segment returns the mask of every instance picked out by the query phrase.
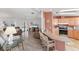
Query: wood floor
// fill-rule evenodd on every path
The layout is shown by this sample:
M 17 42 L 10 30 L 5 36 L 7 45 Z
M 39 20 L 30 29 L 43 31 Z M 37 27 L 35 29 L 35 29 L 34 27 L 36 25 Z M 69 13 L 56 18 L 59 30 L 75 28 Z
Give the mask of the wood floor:
M 21 43 L 20 46 L 13 49 L 11 50 L 13 51 L 44 51 L 44 50 L 41 45 L 40 39 L 37 39 L 33 38 L 33 34 L 31 33 L 29 33 L 28 37 L 29 35 L 29 37 L 25 39 L 23 43 L 24 46 L 24 50 L 22 48 Z M 62 35 L 60 36 L 63 41 L 65 41 L 65 50 L 68 51 L 79 51 L 79 40 L 74 40 L 76 39 L 69 38 L 65 35 Z
M 24 40 L 23 44 L 24 46 L 24 50 L 22 48 L 21 43 L 20 46 L 13 49 L 12 51 L 39 51 L 43 51 L 43 49 L 41 45 L 40 39 L 37 39 L 33 38 L 33 34 L 31 33 L 29 33 L 28 37 L 29 35 L 29 37 L 25 39 Z

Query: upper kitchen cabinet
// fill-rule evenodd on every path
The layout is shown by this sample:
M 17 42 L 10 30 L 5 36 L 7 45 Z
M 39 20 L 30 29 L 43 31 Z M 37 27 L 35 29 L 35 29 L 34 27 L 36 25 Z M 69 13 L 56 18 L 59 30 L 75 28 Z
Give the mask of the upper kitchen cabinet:
M 67 18 L 68 20 L 68 25 L 70 26 L 74 26 L 75 25 L 73 16 L 72 18 Z
M 70 17 L 68 18 L 68 22 L 69 26 L 79 26 L 79 17 L 75 16 Z
M 79 17 L 76 17 L 74 20 L 74 22 L 75 26 L 79 26 Z
M 60 19 L 59 17 L 59 24 L 67 24 L 68 23 L 68 19 L 63 16 L 62 15 Z

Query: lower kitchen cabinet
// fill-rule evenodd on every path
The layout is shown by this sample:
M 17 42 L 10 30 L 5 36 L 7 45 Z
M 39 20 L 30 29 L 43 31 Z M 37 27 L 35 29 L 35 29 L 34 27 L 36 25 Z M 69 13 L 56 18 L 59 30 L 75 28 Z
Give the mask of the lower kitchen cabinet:
M 79 40 L 79 30 L 68 30 L 68 37 L 78 40 Z
M 68 37 L 73 38 L 74 36 L 74 30 L 68 30 Z

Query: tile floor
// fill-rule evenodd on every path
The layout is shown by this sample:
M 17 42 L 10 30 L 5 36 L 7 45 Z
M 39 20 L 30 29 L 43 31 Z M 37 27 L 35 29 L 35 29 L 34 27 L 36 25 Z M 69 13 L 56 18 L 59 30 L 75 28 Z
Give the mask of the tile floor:
M 74 39 L 70 38 L 66 35 L 60 35 L 60 37 L 64 42 L 65 40 L 65 45 L 66 51 L 79 51 L 79 40 Z

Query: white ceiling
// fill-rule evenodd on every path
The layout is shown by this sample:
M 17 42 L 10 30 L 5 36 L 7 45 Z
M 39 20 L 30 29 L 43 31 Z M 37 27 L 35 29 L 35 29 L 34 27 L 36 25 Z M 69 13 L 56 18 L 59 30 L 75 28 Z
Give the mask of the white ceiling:
M 43 9 L 37 8 L 36 9 L 32 8 L 0 8 L 0 17 L 3 17 L 1 16 L 6 17 L 4 16 L 9 17 L 19 17 L 28 18 L 26 19 L 31 18 L 39 18 L 40 16 L 40 14 Z M 75 8 L 52 8 L 54 15 L 58 16 L 62 15 L 55 12 L 60 12 L 58 11 L 65 9 L 63 10 L 73 9 Z M 79 13 L 75 13 L 74 11 L 74 14 L 69 13 L 71 14 L 67 13 L 69 14 L 61 14 L 64 16 L 79 16 Z M 45 8 L 44 7 L 44 9 L 45 9 Z M 79 10 L 78 9 L 78 11 L 79 11 Z
M 52 9 L 54 14 L 56 15 L 54 16 L 79 16 L 79 8 L 54 8 Z M 59 11 L 63 11 L 63 13 L 62 13 Z

